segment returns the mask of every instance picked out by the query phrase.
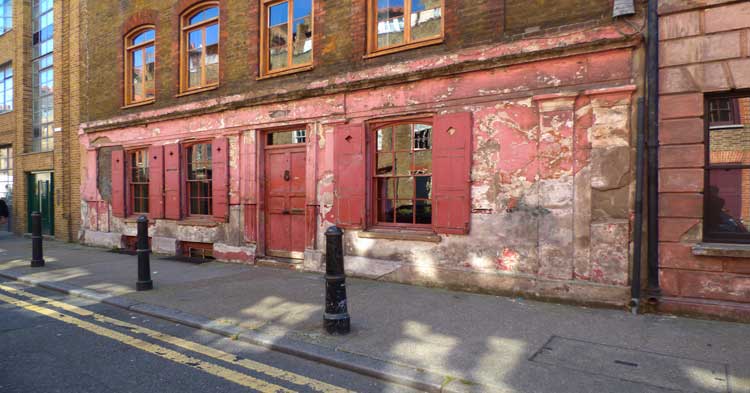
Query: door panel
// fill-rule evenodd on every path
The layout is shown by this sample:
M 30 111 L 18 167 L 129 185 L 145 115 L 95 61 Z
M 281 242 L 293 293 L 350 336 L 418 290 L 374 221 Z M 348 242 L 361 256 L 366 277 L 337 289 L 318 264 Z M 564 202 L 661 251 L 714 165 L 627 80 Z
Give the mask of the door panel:
M 46 235 L 54 235 L 54 196 L 53 191 L 54 189 L 52 173 L 33 173 L 28 175 L 28 192 L 27 201 L 28 211 L 27 213 L 28 231 L 31 232 L 31 214 L 36 211 L 41 212 L 42 222 L 42 233 Z
M 305 168 L 306 162 L 304 146 L 296 147 L 267 149 L 265 153 L 266 229 L 266 255 L 299 259 L 303 258 L 305 239 Z

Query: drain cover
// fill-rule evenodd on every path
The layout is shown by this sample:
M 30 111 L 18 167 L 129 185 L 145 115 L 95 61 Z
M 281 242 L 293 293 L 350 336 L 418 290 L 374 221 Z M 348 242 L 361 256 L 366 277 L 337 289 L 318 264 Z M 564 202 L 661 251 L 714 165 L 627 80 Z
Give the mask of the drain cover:
M 726 364 L 683 358 L 661 354 L 553 336 L 530 360 L 534 362 L 578 370 L 589 374 L 602 375 L 664 388 L 692 392 L 728 392 L 727 369 Z

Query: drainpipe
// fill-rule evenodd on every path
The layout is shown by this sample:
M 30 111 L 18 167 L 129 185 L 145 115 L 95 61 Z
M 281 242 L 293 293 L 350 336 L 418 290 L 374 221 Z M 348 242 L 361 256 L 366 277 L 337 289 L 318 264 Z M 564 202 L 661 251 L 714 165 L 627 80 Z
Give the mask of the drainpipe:
M 646 60 L 648 123 L 648 204 L 648 294 L 650 303 L 655 304 L 660 296 L 659 277 L 659 252 L 658 247 L 659 233 L 658 210 L 658 187 L 659 183 L 658 179 L 659 173 L 658 167 L 659 125 L 658 115 L 659 111 L 659 46 L 658 5 L 657 0 L 648 0 L 647 55 Z
M 629 305 L 632 313 L 636 315 L 639 311 L 641 298 L 641 276 L 643 225 L 644 156 L 645 134 L 645 117 L 644 98 L 640 97 L 637 104 L 637 131 L 636 180 L 635 203 L 634 236 L 634 252 L 631 279 L 631 301 Z

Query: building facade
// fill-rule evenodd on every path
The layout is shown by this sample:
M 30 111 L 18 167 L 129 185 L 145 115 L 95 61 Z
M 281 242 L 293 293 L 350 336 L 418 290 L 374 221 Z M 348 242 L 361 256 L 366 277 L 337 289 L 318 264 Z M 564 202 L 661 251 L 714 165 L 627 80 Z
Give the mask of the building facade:
M 80 239 L 88 244 L 117 248 L 132 247 L 137 215 L 149 216 L 152 249 L 159 253 L 250 263 L 269 263 L 314 271 L 324 268 L 325 230 L 334 223 L 344 228 L 347 268 L 352 274 L 400 282 L 614 305 L 626 304 L 629 294 L 634 184 L 635 99 L 642 92 L 643 38 L 637 27 L 643 18 L 613 19 L 610 0 L 577 0 L 546 8 L 544 1 L 366 0 L 211 1 L 173 0 L 130 2 L 96 1 L 83 6 L 85 38 L 81 53 L 86 62 L 80 102 L 85 109 L 79 131 L 82 165 Z
M 664 311 L 715 315 L 735 319 L 750 320 L 750 278 L 748 222 L 750 215 L 750 103 L 750 50 L 747 37 L 750 30 L 750 3 L 743 1 L 724 1 L 696 2 L 670 0 L 660 2 L 660 121 L 660 207 L 660 253 L 659 266 L 662 297 L 659 307 Z
M 80 68 L 79 45 L 78 1 L 69 2 L 46 0 L 1 0 L 0 5 L 0 109 L 0 197 L 5 198 L 11 209 L 10 225 L 5 229 L 20 233 L 30 233 L 30 214 L 34 211 L 42 212 L 43 234 L 67 241 L 76 240 L 80 224 L 80 203 L 79 184 L 78 111 L 77 102 L 79 83 L 77 73 Z

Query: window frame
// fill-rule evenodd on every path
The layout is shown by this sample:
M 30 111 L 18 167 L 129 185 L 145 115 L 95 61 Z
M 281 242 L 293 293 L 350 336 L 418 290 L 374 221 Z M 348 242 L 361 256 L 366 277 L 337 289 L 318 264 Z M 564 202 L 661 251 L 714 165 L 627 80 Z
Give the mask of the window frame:
M 260 78 L 277 76 L 309 70 L 313 68 L 314 64 L 315 40 L 315 0 L 311 0 L 311 11 L 310 15 L 311 21 L 311 32 L 312 48 L 309 62 L 304 64 L 292 65 L 292 51 L 293 41 L 289 38 L 287 43 L 289 66 L 275 70 L 269 70 L 270 60 L 268 53 L 270 32 L 268 25 L 269 9 L 273 6 L 285 2 L 289 3 L 288 10 L 288 37 L 292 37 L 293 25 L 293 4 L 294 0 L 260 0 L 260 65 Z
M 144 105 L 152 103 L 156 101 L 156 91 L 157 87 L 156 80 L 156 69 L 157 65 L 156 54 L 156 37 L 157 31 L 155 25 L 148 24 L 140 26 L 135 28 L 125 35 L 124 40 L 124 60 L 125 64 L 124 71 L 124 104 L 126 107 Z M 152 45 L 154 49 L 154 97 L 136 101 L 132 99 L 133 94 L 132 69 L 132 55 L 137 51 L 143 51 L 144 55 L 144 70 L 145 68 L 145 49 Z M 154 39 L 138 44 L 130 44 L 131 40 L 140 34 L 149 30 L 154 30 Z
M 137 147 L 125 150 L 125 159 L 126 181 L 127 188 L 126 189 L 126 215 L 131 216 L 137 215 L 138 216 L 144 215 L 148 218 L 150 211 L 142 212 L 135 211 L 135 205 L 133 189 L 133 185 L 143 185 L 145 184 L 147 192 L 149 191 L 150 181 L 150 169 L 149 152 L 147 147 Z M 148 181 L 146 182 L 134 182 L 132 177 L 133 173 L 133 165 L 132 154 L 138 152 L 142 152 L 145 159 L 145 165 Z M 146 198 L 149 210 L 150 210 L 150 192 L 147 198 Z
M 377 45 L 377 25 L 377 12 L 378 8 L 377 4 L 378 0 L 368 0 L 367 6 L 366 39 L 367 53 L 364 58 L 374 57 L 398 52 L 442 43 L 445 37 L 445 17 L 446 11 L 445 4 L 445 0 L 440 0 L 441 4 L 441 31 L 439 36 L 431 37 L 415 41 L 412 41 L 410 36 L 411 28 L 410 20 L 411 16 L 412 0 L 404 0 L 404 42 L 402 43 L 380 48 Z
M 0 106 L 0 115 L 3 114 L 13 112 L 15 108 L 14 102 L 15 84 L 15 79 L 14 81 L 15 73 L 13 67 L 12 61 L 5 62 L 7 63 L 0 64 L 0 78 L 3 83 L 3 87 L 0 91 L 0 103 L 3 103 Z M 8 107 L 8 102 L 5 101 L 5 97 L 8 90 L 11 92 L 11 99 L 9 105 L 10 109 L 4 110 L 3 105 Z M 11 88 L 9 90 L 6 86 L 7 80 L 11 80 Z M 9 78 L 5 76 L 7 70 L 10 70 L 10 76 Z
M 735 163 L 719 164 L 711 164 L 710 157 L 711 148 L 710 139 L 710 134 L 712 130 L 718 130 L 727 129 L 733 126 L 741 126 L 741 116 L 738 103 L 738 98 L 750 98 L 750 90 L 730 92 L 704 94 L 704 155 L 704 179 L 703 198 L 702 221 L 703 219 L 702 241 L 709 243 L 742 244 L 750 244 L 750 232 L 744 234 L 740 233 L 731 233 L 709 232 L 706 223 L 707 214 L 709 210 L 709 201 L 710 173 L 712 169 L 746 169 L 750 170 L 750 164 L 739 164 Z M 735 112 L 735 120 L 740 119 L 739 123 L 733 124 L 722 124 L 726 122 L 721 122 L 715 126 L 711 126 L 710 115 L 710 101 L 716 99 L 721 99 L 726 98 L 732 99 Z
M 221 77 L 221 18 L 222 12 L 219 1 L 208 1 L 201 2 L 189 8 L 182 13 L 180 17 L 180 35 L 179 76 L 179 89 L 180 95 L 204 91 L 213 89 L 219 86 Z M 203 30 L 208 26 L 216 23 L 218 33 L 217 48 L 217 56 L 219 57 L 217 75 L 217 81 L 214 83 L 205 83 L 206 75 L 205 70 L 206 46 L 204 45 L 202 53 L 201 72 L 201 86 L 189 87 L 189 68 L 187 42 L 189 33 L 198 29 Z M 188 20 L 202 11 L 214 7 L 218 9 L 218 16 L 190 25 Z M 205 43 L 205 32 L 203 35 Z
M 729 107 L 731 118 L 729 121 L 724 121 L 714 122 L 715 126 L 709 126 L 714 129 L 722 127 L 730 126 L 736 126 L 741 124 L 741 120 L 739 110 L 739 105 L 737 99 L 739 97 L 732 97 L 720 96 L 716 97 L 713 97 L 708 100 L 708 110 L 707 112 L 709 124 L 711 119 L 712 111 L 710 104 L 712 100 L 723 99 L 730 99 Z
M 202 139 L 182 144 L 182 153 L 184 157 L 182 164 L 182 171 L 184 175 L 182 180 L 184 184 L 184 189 L 185 191 L 183 195 L 184 205 L 184 216 L 188 218 L 213 218 L 213 188 L 212 184 L 213 178 L 213 139 Z M 191 156 L 188 154 L 191 147 L 203 144 L 209 145 L 208 151 L 212 153 L 210 164 L 210 168 L 212 173 L 210 180 L 190 180 L 190 175 L 189 170 L 191 166 Z M 211 194 L 208 205 L 208 214 L 195 214 L 191 212 L 190 199 L 191 201 L 190 184 L 192 182 L 208 183 Z
M 1 18 L 10 20 L 10 24 L 6 26 L 4 22 L 1 24 L 2 28 L 0 28 L 0 37 L 13 29 L 14 22 L 13 13 L 13 0 L 0 0 L 0 9 L 4 9 L 8 3 L 10 6 L 11 15 L 9 17 L 3 13 L 3 15 Z
M 375 172 L 377 168 L 377 143 L 376 134 L 379 129 L 386 127 L 393 127 L 404 124 L 428 124 L 434 128 L 435 120 L 433 115 L 422 115 L 406 116 L 383 120 L 376 120 L 367 122 L 366 133 L 367 138 L 366 155 L 366 164 L 367 177 L 366 190 L 368 195 L 366 199 L 366 228 L 369 230 L 380 230 L 398 232 L 406 232 L 435 233 L 434 226 L 434 212 L 431 211 L 431 224 L 403 223 L 383 223 L 378 221 L 378 199 L 376 183 L 378 177 Z M 431 144 L 430 151 L 434 153 L 434 143 L 431 136 Z M 434 167 L 430 172 L 431 184 L 434 177 Z M 432 207 L 435 199 L 434 195 L 429 199 Z M 412 201 L 417 200 L 415 191 Z M 397 177 L 394 170 L 394 174 L 393 178 Z M 433 156 L 431 153 L 431 161 L 433 161 Z M 416 203 L 413 208 L 416 209 Z M 417 177 L 412 175 L 412 178 Z

